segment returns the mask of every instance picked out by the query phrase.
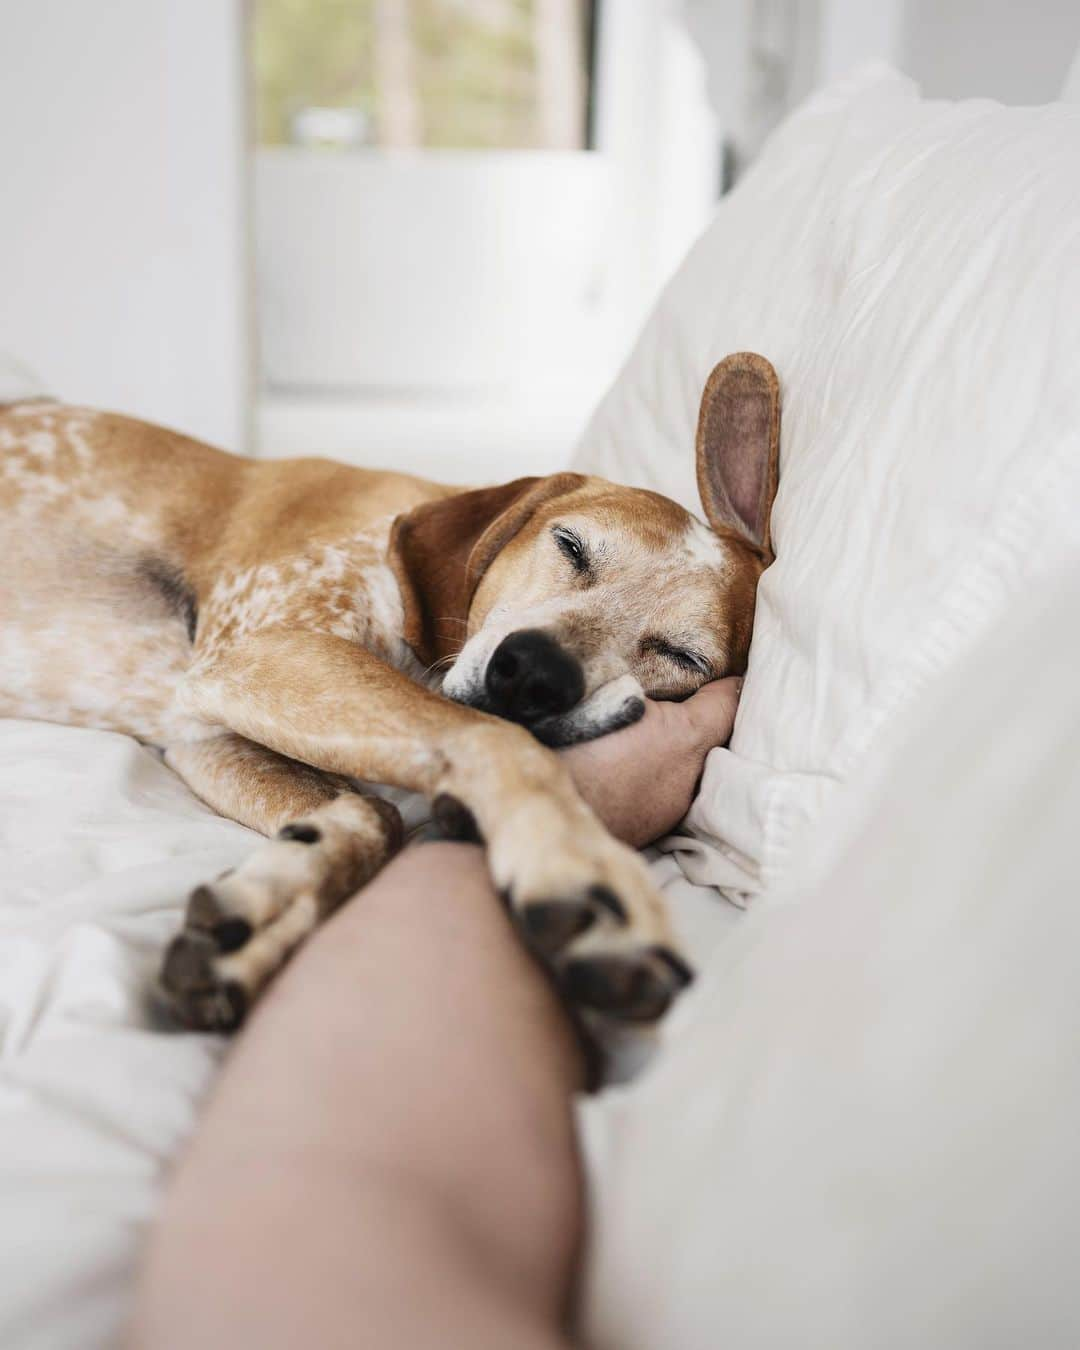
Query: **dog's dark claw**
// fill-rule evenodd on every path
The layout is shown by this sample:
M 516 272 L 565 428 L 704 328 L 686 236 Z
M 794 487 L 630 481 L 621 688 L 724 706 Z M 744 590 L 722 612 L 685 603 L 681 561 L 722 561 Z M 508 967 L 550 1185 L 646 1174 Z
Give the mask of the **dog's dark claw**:
M 321 831 L 315 825 L 295 822 L 286 825 L 278 831 L 277 838 L 282 841 L 289 842 L 297 842 L 302 844 L 311 845 L 319 843 L 322 837 Z
M 543 956 L 550 957 L 562 950 L 572 939 L 591 926 L 596 921 L 596 912 L 588 903 L 580 901 L 542 901 L 527 906 L 521 911 L 520 924 L 530 946 Z
M 694 981 L 694 973 L 690 966 L 677 954 L 667 947 L 655 946 L 650 949 L 651 955 L 666 965 L 675 977 L 679 989 L 685 988 Z
M 253 934 L 252 924 L 246 919 L 239 916 L 224 919 L 213 927 L 212 934 L 220 952 L 226 954 L 238 950 L 246 944 Z
M 201 884 L 190 894 L 185 917 L 185 932 L 173 941 L 170 952 L 180 944 L 180 951 L 187 940 L 198 946 L 198 939 L 204 934 L 212 939 L 217 951 L 224 953 L 236 951 L 248 941 L 252 934 L 252 926 L 248 920 L 240 916 L 230 915 L 213 887 Z M 194 959 L 190 955 L 184 959 Z
M 645 1023 L 657 1020 L 665 1013 L 676 996 L 693 979 L 690 970 L 681 959 L 665 948 L 656 947 L 633 953 L 583 956 L 569 961 L 563 971 L 563 982 L 566 993 L 574 1002 L 624 1021 Z
M 600 884 L 589 887 L 588 896 L 590 901 L 603 907 L 619 922 L 624 924 L 627 920 L 626 909 L 618 896 L 610 887 Z

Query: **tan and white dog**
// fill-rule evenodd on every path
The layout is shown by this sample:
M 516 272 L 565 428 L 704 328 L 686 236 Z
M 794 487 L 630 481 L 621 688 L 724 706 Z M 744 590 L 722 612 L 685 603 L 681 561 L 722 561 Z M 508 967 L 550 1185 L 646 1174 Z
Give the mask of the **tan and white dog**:
M 524 930 L 578 1004 L 630 1021 L 657 1018 L 690 976 L 675 951 L 663 905 L 637 855 L 610 837 L 582 800 L 552 749 L 624 726 L 643 714 L 643 696 L 674 700 L 746 665 L 758 576 L 771 559 L 769 515 L 778 477 L 779 393 L 775 373 L 762 357 L 740 353 L 719 364 L 705 387 L 697 443 L 697 476 L 709 529 L 665 497 L 569 472 L 466 492 L 390 472 L 368 472 L 317 459 L 257 463 L 133 419 L 32 399 L 0 410 L 0 713 L 122 731 L 163 749 L 167 763 L 212 808 L 271 837 L 242 866 L 191 894 L 183 930 L 167 950 L 161 979 L 179 1015 L 191 1027 L 233 1029 L 267 981 L 324 916 L 371 878 L 401 843 L 398 810 L 358 787 L 386 783 L 425 794 L 444 823 L 472 822 L 486 843 L 491 875 Z

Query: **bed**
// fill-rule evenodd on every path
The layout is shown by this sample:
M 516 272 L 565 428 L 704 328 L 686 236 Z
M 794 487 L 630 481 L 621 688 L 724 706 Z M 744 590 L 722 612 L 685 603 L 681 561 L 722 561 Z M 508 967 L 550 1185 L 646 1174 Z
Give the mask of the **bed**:
M 817 96 L 779 131 L 672 281 L 628 364 L 584 436 L 574 466 L 660 489 L 694 507 L 692 418 L 710 365 L 730 350 L 762 350 L 782 372 L 785 406 L 782 477 L 773 523 L 778 562 L 764 578 L 745 694 L 730 749 L 714 752 L 687 823 L 651 860 L 704 977 L 664 1026 L 655 1064 L 580 1106 L 592 1219 L 579 1328 L 592 1347 L 818 1344 L 904 1344 L 902 1311 L 918 1304 L 918 1250 L 903 1252 L 904 1277 L 888 1288 L 890 1194 L 868 1207 L 843 1173 L 844 1113 L 814 1117 L 818 1144 L 831 1137 L 836 1190 L 801 1194 L 779 1159 L 815 1173 L 798 1121 L 814 1082 L 784 1059 L 784 1018 L 818 1006 L 813 982 L 758 1013 L 772 1027 L 754 1072 L 753 1040 L 730 1041 L 754 995 L 739 980 L 758 969 L 763 936 L 790 921 L 804 944 L 844 936 L 845 907 L 829 903 L 828 867 L 890 734 L 1051 574 L 1080 558 L 1080 111 L 1063 103 L 1036 110 L 925 102 L 904 77 L 876 66 Z M 115 734 L 0 720 L 0 1344 L 44 1350 L 113 1345 L 123 1321 L 140 1241 L 173 1156 L 192 1127 L 222 1051 L 217 1039 L 167 1030 L 146 991 L 190 887 L 238 861 L 255 836 L 205 809 L 148 749 Z M 934 1033 L 922 1027 L 922 1038 L 880 1042 L 872 1053 L 908 1071 Z M 1018 1209 L 1018 1244 L 1050 1233 Z M 736 1057 L 741 1088 L 717 1089 Z M 883 1132 L 898 1159 L 904 1138 Z

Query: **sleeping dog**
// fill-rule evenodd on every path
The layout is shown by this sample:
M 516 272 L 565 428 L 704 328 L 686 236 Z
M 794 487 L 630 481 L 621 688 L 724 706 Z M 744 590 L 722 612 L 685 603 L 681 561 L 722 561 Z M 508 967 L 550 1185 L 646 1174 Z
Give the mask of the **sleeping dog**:
M 779 387 L 771 365 L 745 352 L 723 360 L 706 383 L 697 435 L 697 480 L 709 528 L 664 496 L 568 472 L 470 491 L 316 459 L 257 463 L 133 419 L 35 400 L 0 408 L 0 713 L 121 731 L 163 749 L 166 761 L 211 808 L 271 837 L 239 868 L 192 892 L 182 930 L 166 951 L 161 982 L 182 1021 L 199 1029 L 232 1030 L 277 969 L 326 915 L 368 881 L 400 845 L 399 812 L 364 785 L 394 785 L 424 794 L 447 827 L 473 826 L 485 842 L 492 880 L 573 1001 L 621 1020 L 654 1020 L 690 977 L 642 861 L 608 834 L 581 799 L 553 749 L 619 729 L 643 715 L 643 697 L 681 700 L 709 680 L 745 669 L 758 577 L 771 558 L 770 511 L 778 477 Z

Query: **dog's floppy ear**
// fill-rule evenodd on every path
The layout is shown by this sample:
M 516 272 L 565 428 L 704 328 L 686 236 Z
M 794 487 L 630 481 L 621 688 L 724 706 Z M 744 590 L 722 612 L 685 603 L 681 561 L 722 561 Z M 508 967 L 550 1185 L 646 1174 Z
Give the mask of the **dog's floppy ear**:
M 499 486 L 456 493 L 424 503 L 393 521 L 388 555 L 404 601 L 404 638 L 424 665 L 457 651 L 464 642 L 469 608 L 478 583 L 496 556 L 544 502 L 580 487 L 586 481 L 581 474 L 564 473 L 542 477 L 527 477 Z
M 767 563 L 772 561 L 770 513 L 778 482 L 780 418 L 779 380 L 771 364 L 760 355 L 746 352 L 729 355 L 716 366 L 707 380 L 702 398 L 696 437 L 696 472 L 701 501 L 709 523 L 717 532 L 736 531 Z

